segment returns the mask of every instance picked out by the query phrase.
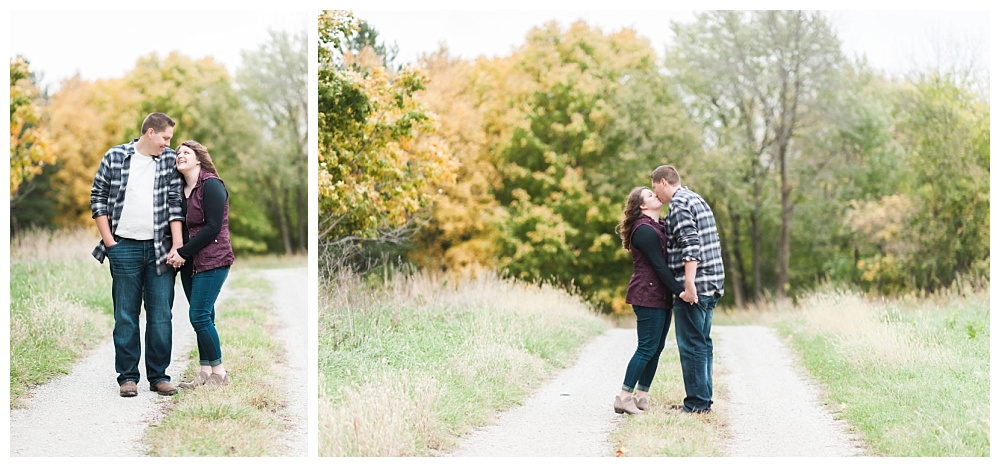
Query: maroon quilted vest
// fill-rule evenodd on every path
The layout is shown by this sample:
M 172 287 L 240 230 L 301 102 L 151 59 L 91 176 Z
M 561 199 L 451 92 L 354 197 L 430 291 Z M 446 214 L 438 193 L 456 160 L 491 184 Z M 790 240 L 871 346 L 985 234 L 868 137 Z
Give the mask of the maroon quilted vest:
M 672 308 L 672 296 L 668 288 L 662 283 L 643 252 L 633 246 L 631 250 L 634 271 L 627 288 L 626 303 L 643 307 L 667 309 Z M 659 238 L 661 254 L 666 255 L 666 238 L 662 225 L 647 216 L 643 215 L 633 225 L 630 235 L 634 235 L 636 229 L 643 225 L 651 226 Z
M 232 265 L 235 259 L 231 244 L 228 219 L 228 198 L 227 198 L 220 232 L 214 241 L 195 253 L 193 260 L 195 273 Z M 201 229 L 205 227 L 206 222 L 203 204 L 204 198 L 204 193 L 203 189 L 205 181 L 210 178 L 221 179 L 217 176 L 203 169 L 198 180 L 189 197 L 186 218 L 186 226 L 189 231 L 189 238 L 194 238 Z

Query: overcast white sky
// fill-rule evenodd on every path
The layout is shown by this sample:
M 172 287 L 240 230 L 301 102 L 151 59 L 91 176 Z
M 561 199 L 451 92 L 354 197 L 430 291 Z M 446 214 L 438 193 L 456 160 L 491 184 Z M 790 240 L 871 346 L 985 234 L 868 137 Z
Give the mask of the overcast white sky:
M 408 11 L 370 10 L 359 8 L 354 14 L 371 23 L 387 43 L 397 42 L 400 52 L 399 59 L 408 62 L 415 60 L 420 54 L 436 50 L 439 43 L 445 43 L 452 54 L 465 58 L 473 58 L 480 55 L 494 56 L 507 54 L 523 42 L 528 30 L 553 19 L 565 27 L 579 18 L 609 33 L 629 26 L 649 40 L 661 56 L 667 44 L 672 43 L 671 20 L 685 22 L 693 21 L 693 11 L 637 10 L 621 9 L 613 11 L 583 10 L 457 11 Z M 955 50 L 954 43 L 964 53 L 976 55 L 985 69 L 989 67 L 990 52 L 989 41 L 990 13 L 984 11 L 828 11 L 848 54 L 854 56 L 864 55 L 876 67 L 892 74 L 901 74 L 936 63 L 941 52 Z M 623 7 L 633 4 L 625 1 Z
M 132 68 L 139 57 L 154 51 L 163 56 L 174 50 L 195 58 L 213 56 L 234 73 L 240 62 L 240 51 L 255 48 L 266 39 L 267 28 L 282 30 L 312 29 L 316 12 L 323 9 L 353 9 L 358 17 L 370 21 L 378 30 L 382 39 L 400 46 L 400 61 L 412 62 L 421 54 L 435 51 L 440 43 L 445 43 L 453 54 L 466 58 L 509 53 L 523 41 L 529 29 L 554 19 L 564 26 L 580 18 L 608 32 L 631 26 L 650 41 L 660 55 L 671 41 L 670 20 L 691 21 L 692 11 L 649 10 L 651 3 L 634 0 L 578 0 L 573 2 L 553 0 L 507 0 L 478 6 L 475 2 L 452 0 L 424 0 L 416 3 L 399 0 L 330 1 L 312 0 L 283 0 L 284 10 L 247 10 L 254 2 L 215 1 L 211 5 L 230 6 L 216 11 L 203 9 L 206 1 L 176 0 L 169 4 L 170 9 L 134 11 L 75 11 L 50 7 L 40 11 L 9 11 L 10 55 L 24 54 L 48 84 L 56 84 L 78 72 L 86 79 L 119 77 Z M 859 8 L 853 11 L 829 11 L 847 53 L 866 56 L 874 66 L 896 75 L 942 60 L 938 52 L 959 50 L 974 57 L 987 69 L 990 61 L 990 12 L 981 1 L 953 0 L 946 3 L 953 11 L 858 11 L 862 8 L 895 6 L 886 1 L 796 2 L 792 5 L 754 0 L 735 2 L 701 0 L 697 6 L 708 8 L 823 8 L 825 3 L 841 8 Z M 944 7 L 942 3 L 911 1 L 906 4 L 911 8 Z M 30 6 L 64 6 L 66 1 L 34 0 Z M 145 24 L 157 24 L 155 31 L 141 27 Z
M 155 52 L 163 58 L 173 50 L 193 58 L 213 57 L 234 74 L 240 64 L 240 51 L 255 50 L 268 39 L 268 30 L 310 33 L 315 24 L 315 12 L 307 10 L 249 11 L 232 10 L 212 11 L 176 11 L 170 10 L 146 11 L 76 11 L 57 9 L 37 11 L 10 11 L 10 56 L 23 55 L 30 61 L 32 70 L 41 73 L 46 85 L 55 85 L 79 72 L 82 78 L 90 80 L 121 77 L 133 68 L 138 58 Z

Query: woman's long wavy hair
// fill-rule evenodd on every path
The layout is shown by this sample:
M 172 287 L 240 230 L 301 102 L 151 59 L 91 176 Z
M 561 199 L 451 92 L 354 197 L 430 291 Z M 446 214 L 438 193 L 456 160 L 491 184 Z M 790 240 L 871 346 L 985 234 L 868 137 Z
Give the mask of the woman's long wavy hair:
M 185 146 L 192 150 L 196 155 L 197 159 L 201 164 L 201 168 L 219 177 L 219 175 L 210 155 L 206 148 L 201 144 L 193 140 L 188 140 L 181 143 L 176 150 L 180 150 L 180 146 Z
M 622 244 L 625 250 L 631 251 L 631 235 L 632 229 L 636 221 L 643 215 L 641 207 L 643 201 L 642 192 L 649 188 L 640 186 L 633 189 L 627 197 L 622 218 L 616 229 L 619 235 L 622 240 Z

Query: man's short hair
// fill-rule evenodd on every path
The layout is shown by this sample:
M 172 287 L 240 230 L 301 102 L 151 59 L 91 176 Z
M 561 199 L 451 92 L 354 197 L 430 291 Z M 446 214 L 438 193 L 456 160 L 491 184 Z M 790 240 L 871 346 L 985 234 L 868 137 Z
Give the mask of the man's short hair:
M 672 165 L 661 165 L 655 169 L 651 174 L 651 181 L 654 183 L 664 180 L 671 186 L 680 186 L 680 176 L 677 170 Z
M 169 127 L 174 127 L 175 123 L 170 117 L 163 113 L 156 112 L 148 115 L 144 120 L 141 129 L 142 134 L 144 134 L 151 128 L 158 133 L 165 131 Z

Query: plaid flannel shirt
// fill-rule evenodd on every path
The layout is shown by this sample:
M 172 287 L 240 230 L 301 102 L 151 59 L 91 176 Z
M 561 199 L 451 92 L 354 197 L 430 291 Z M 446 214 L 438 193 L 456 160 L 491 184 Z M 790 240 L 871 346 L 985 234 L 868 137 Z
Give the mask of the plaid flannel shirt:
M 154 187 L 153 213 L 154 217 L 154 241 L 156 256 L 157 275 L 173 269 L 166 262 L 166 258 L 172 246 L 172 239 L 169 223 L 173 221 L 183 221 L 181 204 L 183 180 L 176 168 L 176 153 L 167 147 L 160 156 L 154 157 L 156 168 Z M 113 147 L 107 151 L 102 160 L 94 179 L 91 192 L 91 209 L 93 218 L 107 214 L 113 234 L 115 231 L 124 207 L 125 193 L 129 175 L 131 157 L 135 152 L 135 144 L 139 139 L 135 139 L 128 143 Z M 91 253 L 102 264 L 108 253 L 102 239 Z
M 668 215 L 664 220 L 667 239 L 667 265 L 673 272 L 677 281 L 684 283 L 684 263 L 688 261 L 698 261 L 695 283 L 697 293 L 703 295 L 712 295 L 716 293 L 721 297 L 724 292 L 724 269 L 721 252 L 721 246 L 713 212 L 703 198 L 686 187 L 681 187 L 674 194 L 670 202 Z

